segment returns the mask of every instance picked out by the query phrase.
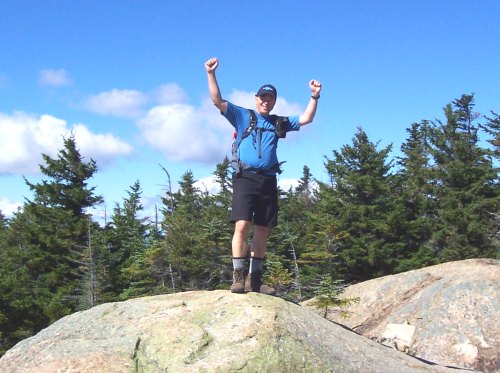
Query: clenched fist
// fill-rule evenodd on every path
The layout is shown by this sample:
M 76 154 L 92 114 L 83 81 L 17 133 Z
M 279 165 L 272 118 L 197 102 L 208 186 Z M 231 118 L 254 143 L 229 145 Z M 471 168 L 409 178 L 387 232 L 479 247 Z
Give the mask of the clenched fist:
M 209 73 L 213 73 L 217 68 L 219 64 L 218 59 L 215 57 L 212 58 L 205 62 L 205 68 L 208 74 Z
M 319 95 L 321 91 L 322 87 L 321 83 L 317 80 L 311 80 L 309 83 L 309 87 L 313 96 L 319 96 Z

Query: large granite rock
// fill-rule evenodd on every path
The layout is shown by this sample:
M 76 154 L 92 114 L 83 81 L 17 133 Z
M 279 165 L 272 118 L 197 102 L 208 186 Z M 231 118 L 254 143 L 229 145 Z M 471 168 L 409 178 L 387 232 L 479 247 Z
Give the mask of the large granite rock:
M 447 372 L 456 373 L 465 371 L 427 364 L 407 355 L 352 332 L 320 316 L 310 309 L 277 298 L 254 293 L 242 295 L 221 290 L 209 292 L 190 292 L 136 299 L 123 302 L 105 304 L 63 318 L 36 335 L 19 343 L 0 359 L 0 373 L 57 373 L 170 372 L 274 372 L 402 373 Z
M 500 260 L 474 259 L 447 263 L 399 274 L 379 278 L 350 286 L 346 289 L 343 298 L 359 298 L 360 301 L 346 308 L 329 310 L 326 318 L 342 324 L 367 337 L 398 348 L 419 358 L 446 366 L 449 365 L 480 370 L 486 372 L 500 372 Z M 311 305 L 310 300 L 303 305 Z

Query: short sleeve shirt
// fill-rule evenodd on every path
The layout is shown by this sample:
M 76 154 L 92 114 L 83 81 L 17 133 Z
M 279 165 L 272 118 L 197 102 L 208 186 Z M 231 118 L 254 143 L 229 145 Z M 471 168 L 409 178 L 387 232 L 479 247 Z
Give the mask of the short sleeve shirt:
M 272 122 L 274 115 L 263 116 L 255 111 L 257 121 L 255 130 L 246 137 L 240 144 L 238 151 L 239 158 L 246 166 L 260 170 L 269 170 L 278 164 L 277 152 L 278 138 L 274 131 L 274 125 Z M 226 112 L 221 114 L 232 124 L 237 133 L 237 142 L 239 142 L 243 133 L 248 127 L 250 123 L 250 112 L 249 110 L 227 102 L 228 106 Z M 290 116 L 286 128 L 286 132 L 295 131 L 300 131 L 299 116 Z

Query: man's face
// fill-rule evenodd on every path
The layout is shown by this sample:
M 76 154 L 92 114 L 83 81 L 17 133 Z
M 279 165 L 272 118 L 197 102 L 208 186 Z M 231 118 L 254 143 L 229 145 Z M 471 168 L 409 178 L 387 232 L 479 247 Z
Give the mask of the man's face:
M 263 94 L 265 95 L 257 96 L 255 98 L 256 104 L 256 108 L 257 112 L 261 115 L 269 115 L 272 110 L 275 106 L 276 100 L 274 96 L 270 94 Z

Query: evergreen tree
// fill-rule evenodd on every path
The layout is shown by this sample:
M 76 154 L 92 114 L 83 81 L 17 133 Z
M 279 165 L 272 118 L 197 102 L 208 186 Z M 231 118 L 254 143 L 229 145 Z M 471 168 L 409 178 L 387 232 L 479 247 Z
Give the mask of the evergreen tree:
M 431 125 L 429 121 L 425 120 L 419 123 L 415 123 L 407 130 L 409 137 L 401 147 L 403 155 L 398 162 L 401 167 L 398 173 L 398 192 L 394 195 L 400 200 L 398 205 L 403 207 L 401 223 L 403 231 L 401 236 L 406 242 L 405 256 L 400 261 L 394 271 L 399 272 L 420 268 L 437 263 L 437 259 L 430 243 L 432 232 L 436 218 L 436 201 L 433 195 L 433 171 L 430 152 L 429 137 Z
M 278 280 L 272 281 L 269 277 L 268 282 L 277 287 L 284 298 L 299 301 L 311 295 L 313 290 L 313 284 L 318 276 L 318 272 L 326 271 L 325 267 L 332 268 L 326 263 L 330 263 L 331 255 L 315 245 L 309 245 L 308 241 L 311 237 L 316 238 L 316 228 L 315 219 L 319 217 L 317 210 L 316 200 L 313 187 L 314 180 L 309 167 L 303 166 L 303 175 L 299 182 L 298 186 L 280 194 L 280 207 L 278 216 L 279 224 L 272 232 L 269 242 L 268 269 L 265 274 L 271 274 Z M 287 273 L 294 274 L 288 277 Z M 272 261 L 271 252 L 274 256 Z
M 498 248 L 495 244 L 494 236 L 491 231 L 495 225 L 495 217 L 490 213 L 498 211 L 499 203 L 499 190 L 497 170 L 493 166 L 492 160 L 488 151 L 478 146 L 478 128 L 476 124 L 479 114 L 474 112 L 474 95 L 464 95 L 444 108 L 446 123 L 439 122 L 434 126 L 431 138 L 432 146 L 432 153 L 435 164 L 434 194 L 438 202 L 438 220 L 433 236 L 433 242 L 439 258 L 444 261 L 481 257 L 494 257 Z
M 218 185 L 220 190 L 220 194 L 225 197 L 231 199 L 232 183 L 231 176 L 232 174 L 230 166 L 230 161 L 226 156 L 223 162 L 216 165 L 216 169 L 214 172 L 215 181 Z
M 95 161 L 91 159 L 89 162 L 84 162 L 82 157 L 76 146 L 76 142 L 73 135 L 68 138 L 64 139 L 64 148 L 60 150 L 56 159 L 52 158 L 46 154 L 42 154 L 45 165 L 40 165 L 40 171 L 49 179 L 37 184 L 33 184 L 25 180 L 30 189 L 35 194 L 34 203 L 55 208 L 61 208 L 70 212 L 72 217 L 86 217 L 86 209 L 102 202 L 102 197 L 95 195 L 95 187 L 88 188 L 88 181 L 97 171 L 97 166 Z
M 491 113 L 492 117 L 484 116 L 487 121 L 486 123 L 479 123 L 478 126 L 492 138 L 487 140 L 493 147 L 492 155 L 497 161 L 500 157 L 500 115 L 493 111 Z
M 359 297 L 353 298 L 349 298 L 341 297 L 345 287 L 341 280 L 334 279 L 329 275 L 323 275 L 316 290 L 316 296 L 314 300 L 311 304 L 317 308 L 324 311 L 323 317 L 327 318 L 328 314 L 329 308 L 343 308 L 355 303 L 359 302 Z
M 404 246 L 398 234 L 401 230 L 400 221 L 401 209 L 393 195 L 394 185 L 394 178 L 390 173 L 392 164 L 386 162 L 391 146 L 390 145 L 380 151 L 376 150 L 376 145 L 369 141 L 368 136 L 362 129 L 358 129 L 351 146 L 345 144 L 340 152 L 334 150 L 334 159 L 327 159 L 325 165 L 332 182 L 332 204 L 331 208 L 337 225 L 334 229 L 339 232 L 347 232 L 346 237 L 340 242 L 338 254 L 348 272 L 348 279 L 359 281 L 391 273 L 397 265 L 398 258 L 402 255 Z
M 164 231 L 165 220 L 170 218 L 175 212 L 176 206 L 176 195 L 172 191 L 172 185 L 170 175 L 167 169 L 160 165 L 167 177 L 166 194 L 161 197 L 162 205 L 159 209 L 163 215 L 163 219 L 160 223 L 158 216 L 158 212 L 156 212 L 154 227 L 152 230 L 153 234 L 150 239 L 148 247 L 144 255 L 144 270 L 150 280 L 148 294 L 161 294 L 177 291 L 177 286 L 173 271 L 172 264 L 168 262 L 167 256 L 165 250 L 165 229 Z
M 0 212 L 0 239 L 6 238 L 4 236 L 7 230 L 7 221 L 8 221 L 6 217 L 3 213 L 1 209 Z M 2 241 L 4 240 L 0 240 L 0 243 L 4 242 Z
M 214 194 L 206 192 L 201 195 L 202 206 L 199 224 L 200 224 L 201 242 L 202 243 L 201 252 L 204 258 L 205 270 L 208 276 L 203 286 L 206 288 L 225 288 L 232 274 L 232 266 L 230 245 L 234 227 L 229 221 L 230 210 L 231 206 L 231 195 L 232 185 L 230 163 L 227 158 L 221 163 L 217 164 L 214 175 L 218 188 L 218 192 Z
M 202 214 L 202 199 L 200 191 L 194 185 L 195 181 L 191 171 L 185 173 L 179 183 L 180 191 L 173 193 L 174 206 L 175 206 L 173 213 L 164 215 L 163 230 L 165 234 L 165 238 L 162 243 L 162 248 L 167 262 L 172 268 L 172 276 L 175 280 L 177 290 L 183 290 L 200 288 L 204 280 L 204 275 L 206 268 L 206 264 L 204 261 L 204 245 L 200 238 L 200 221 Z
M 493 162 L 493 170 L 496 175 L 496 177 L 493 183 L 497 188 L 500 184 L 500 174 L 499 170 L 500 160 L 500 115 L 492 111 L 492 117 L 484 117 L 488 121 L 483 124 L 479 123 L 479 127 L 483 129 L 491 138 L 487 140 L 494 148 L 491 150 L 486 149 L 487 154 L 491 155 Z M 487 210 L 486 214 L 490 216 L 492 222 L 491 231 L 491 237 L 493 245 L 496 249 L 496 259 L 500 259 L 500 214 L 498 204 L 492 204 L 492 207 L 496 210 Z
M 21 340 L 33 335 L 49 322 L 43 311 L 43 305 L 34 295 L 39 290 L 33 287 L 32 277 L 26 264 L 30 259 L 33 252 L 28 243 L 24 242 L 23 231 L 17 228 L 24 225 L 19 221 L 25 218 L 18 213 L 8 222 L 1 214 L 0 235 L 0 291 L 1 295 L 0 310 L 0 356 Z
M 24 208 L 26 217 L 30 219 L 25 228 L 30 236 L 34 252 L 27 265 L 41 297 L 46 299 L 44 313 L 53 321 L 76 310 L 79 306 L 80 297 L 83 292 L 84 278 L 86 270 L 85 251 L 88 246 L 88 218 L 86 210 L 102 201 L 102 197 L 95 195 L 95 187 L 88 187 L 88 181 L 97 170 L 95 160 L 85 162 L 76 146 L 75 138 L 72 136 L 64 140 L 64 148 L 59 151 L 56 160 L 45 154 L 42 154 L 45 164 L 40 166 L 41 172 L 48 178 L 37 184 L 25 181 L 34 195 L 33 201 L 27 201 Z
M 302 231 L 304 238 L 298 258 L 298 263 L 301 269 L 301 276 L 303 284 L 304 294 L 307 298 L 314 296 L 314 293 L 319 281 L 325 276 L 329 276 L 338 280 L 344 280 L 347 276 L 346 267 L 340 265 L 340 261 L 338 253 L 341 246 L 342 242 L 348 235 L 340 223 L 338 211 L 338 200 L 332 187 L 324 183 L 319 183 L 316 193 L 315 202 L 311 209 L 305 211 L 305 218 L 304 227 Z
M 107 258 L 107 249 L 105 237 L 103 230 L 98 223 L 92 220 L 89 214 L 87 229 L 88 229 L 87 248 L 84 253 L 83 258 L 84 264 L 87 269 L 83 280 L 84 284 L 79 309 L 88 309 L 102 302 L 102 291 L 105 283 L 104 276 L 106 274 L 104 258 Z
M 310 208 L 314 203 L 313 183 L 314 179 L 312 175 L 308 166 L 303 166 L 303 176 L 299 179 L 299 183 L 295 191 L 303 205 Z
M 147 246 L 147 226 L 145 223 L 146 218 L 142 218 L 138 215 L 144 210 L 140 200 L 142 193 L 140 182 L 136 181 L 127 192 L 128 196 L 123 199 L 123 207 L 116 203 L 111 220 L 107 228 L 107 238 L 108 256 L 105 261 L 107 276 L 105 280 L 106 284 L 104 299 L 109 300 L 126 299 L 131 296 L 144 294 L 147 290 L 149 280 L 143 271 L 144 267 L 144 257 Z
M 5 219 L 2 219 L 2 238 L 0 242 L 0 290 L 2 297 L 0 308 L 0 349 L 8 348 L 18 341 L 32 335 L 55 320 L 74 311 L 83 305 L 81 296 L 84 292 L 86 274 L 89 269 L 85 258 L 88 245 L 88 217 L 85 210 L 101 201 L 101 197 L 94 195 L 94 188 L 89 188 L 87 182 L 93 175 L 97 169 L 94 161 L 84 162 L 76 146 L 74 138 L 64 139 L 64 148 L 60 150 L 56 159 L 43 155 L 45 165 L 40 167 L 46 179 L 36 185 L 25 181 L 34 193 L 34 199 L 25 203 L 23 210 L 19 211 L 9 220 L 5 231 Z

